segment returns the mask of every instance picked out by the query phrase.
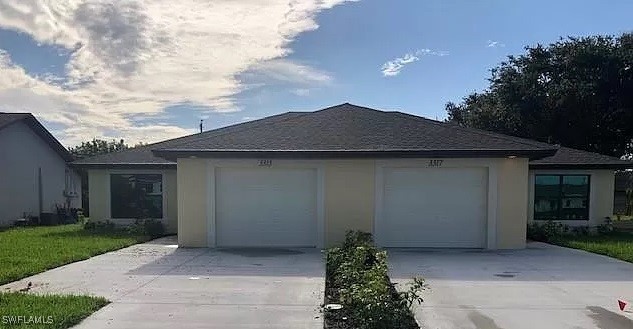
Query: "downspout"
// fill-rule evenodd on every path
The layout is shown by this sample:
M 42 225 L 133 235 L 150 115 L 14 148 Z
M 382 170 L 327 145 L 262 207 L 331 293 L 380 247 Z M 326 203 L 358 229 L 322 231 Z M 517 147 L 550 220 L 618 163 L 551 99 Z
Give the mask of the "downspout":
M 43 209 L 43 193 L 42 174 L 42 169 L 40 166 L 38 169 L 38 204 L 39 210 L 38 217 L 41 222 L 41 216 Z

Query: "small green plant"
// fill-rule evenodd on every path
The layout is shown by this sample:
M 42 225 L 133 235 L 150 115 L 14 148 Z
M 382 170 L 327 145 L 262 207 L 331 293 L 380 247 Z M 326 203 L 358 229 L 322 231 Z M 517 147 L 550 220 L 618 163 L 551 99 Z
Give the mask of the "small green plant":
M 419 276 L 413 277 L 413 281 L 408 284 L 408 289 L 399 293 L 401 297 L 406 303 L 408 308 L 413 307 L 414 303 L 420 304 L 425 301 L 422 296 L 422 292 L 428 289 L 428 285 L 425 280 L 425 279 Z
M 84 213 L 82 210 L 78 210 L 80 211 L 77 211 L 77 219 L 79 224 L 85 226 L 85 225 L 89 220 L 89 218 L 87 217 L 85 217 Z

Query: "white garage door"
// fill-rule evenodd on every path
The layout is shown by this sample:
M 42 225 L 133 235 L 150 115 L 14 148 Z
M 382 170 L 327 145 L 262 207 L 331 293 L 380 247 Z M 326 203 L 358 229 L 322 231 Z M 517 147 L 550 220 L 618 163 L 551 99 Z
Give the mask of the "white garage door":
M 270 168 L 244 169 L 235 169 L 221 168 L 216 170 L 216 241 L 218 246 L 223 247 L 235 246 L 246 247 L 297 247 L 301 246 L 312 247 L 316 246 L 317 226 L 317 196 L 316 169 L 274 169 Z
M 382 215 L 376 225 L 376 241 L 383 246 L 390 247 L 477 248 L 485 247 L 487 202 L 487 170 L 483 168 L 385 168 L 383 174 L 384 183 Z

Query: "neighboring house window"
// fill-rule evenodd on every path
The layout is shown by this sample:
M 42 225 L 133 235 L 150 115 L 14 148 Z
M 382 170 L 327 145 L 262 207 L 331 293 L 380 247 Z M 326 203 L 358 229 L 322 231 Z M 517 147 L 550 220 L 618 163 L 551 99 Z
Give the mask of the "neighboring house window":
M 72 172 L 68 169 L 65 169 L 65 191 L 66 195 L 69 195 L 70 192 L 74 192 L 75 190 L 74 181 L 72 176 Z
M 589 193 L 590 179 L 589 175 L 535 175 L 534 203 L 534 220 L 588 220 L 589 216 Z
M 163 199 L 162 174 L 111 174 L 110 179 L 111 207 L 111 217 L 115 219 L 148 218 L 163 219 Z

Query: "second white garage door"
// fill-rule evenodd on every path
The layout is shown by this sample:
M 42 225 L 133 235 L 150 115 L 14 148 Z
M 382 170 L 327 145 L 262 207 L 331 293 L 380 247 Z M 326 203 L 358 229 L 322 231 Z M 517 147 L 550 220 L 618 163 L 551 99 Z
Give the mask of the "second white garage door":
M 422 247 L 445 248 L 485 248 L 487 201 L 487 169 L 480 168 L 385 168 L 383 172 L 383 197 L 382 212 L 376 226 L 376 239 L 380 245 L 388 247 Z
M 219 247 L 316 247 L 317 233 L 317 175 L 315 169 L 227 168 L 218 168 L 216 174 L 216 242 Z

